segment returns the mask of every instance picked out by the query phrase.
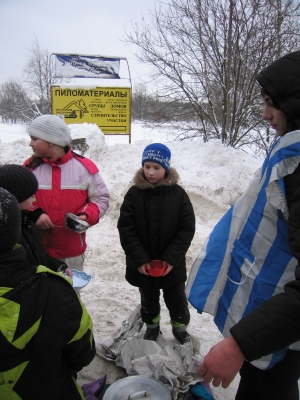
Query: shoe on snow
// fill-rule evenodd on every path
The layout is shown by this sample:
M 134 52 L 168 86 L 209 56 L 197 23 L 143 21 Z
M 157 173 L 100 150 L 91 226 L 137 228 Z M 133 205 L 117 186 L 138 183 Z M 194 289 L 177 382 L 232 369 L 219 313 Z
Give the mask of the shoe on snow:
M 173 328 L 172 331 L 172 332 L 174 336 L 180 343 L 182 345 L 186 343 L 190 343 L 191 339 L 189 333 L 186 331 L 179 331 Z
M 158 324 L 158 326 L 152 329 L 148 327 L 147 328 L 146 332 L 144 336 L 144 339 L 147 340 L 156 341 L 160 332 L 160 327 Z

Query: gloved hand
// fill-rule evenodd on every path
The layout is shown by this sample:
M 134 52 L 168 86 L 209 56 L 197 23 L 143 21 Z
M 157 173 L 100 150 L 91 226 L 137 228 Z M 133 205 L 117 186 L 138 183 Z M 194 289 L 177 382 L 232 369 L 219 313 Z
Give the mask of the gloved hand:
M 81 388 L 83 392 L 84 396 L 86 400 L 98 400 L 98 396 L 99 396 L 102 390 L 104 390 L 105 385 L 106 381 L 106 375 L 103 376 L 103 377 L 99 379 L 89 383 L 85 384 L 82 385 Z

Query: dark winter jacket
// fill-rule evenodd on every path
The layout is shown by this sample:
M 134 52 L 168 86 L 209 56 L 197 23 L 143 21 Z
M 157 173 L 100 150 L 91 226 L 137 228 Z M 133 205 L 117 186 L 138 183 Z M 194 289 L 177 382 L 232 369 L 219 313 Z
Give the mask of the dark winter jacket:
M 241 349 L 247 360 L 251 361 L 284 348 L 300 339 L 300 266 L 298 265 L 295 272 L 295 280 L 285 285 L 285 292 L 274 296 L 243 319 L 230 330 L 232 335 Z M 300 50 L 274 62 L 271 66 L 266 68 L 258 75 L 257 80 L 268 92 L 276 104 L 286 113 L 289 124 L 289 131 L 300 128 Z M 300 265 L 300 166 L 295 172 L 285 177 L 284 181 L 287 203 L 289 210 L 288 226 L 290 249 Z M 293 67 L 289 63 L 291 59 L 297 62 Z M 299 142 L 300 140 L 300 129 L 299 131 Z
M 118 223 L 121 244 L 126 254 L 126 278 L 131 285 L 150 288 L 152 286 L 163 288 L 176 286 L 186 281 L 186 263 L 185 256 L 195 233 L 195 218 L 193 208 L 189 198 L 184 189 L 177 184 L 179 177 L 175 169 L 171 167 L 164 181 L 156 186 L 148 182 L 143 173 L 143 168 L 139 168 L 134 178 L 134 184 L 126 194 L 120 212 Z M 153 277 L 142 274 L 136 269 L 155 259 L 159 259 L 165 261 L 174 267 L 165 277 Z
M 84 306 L 80 301 L 75 291 L 66 279 L 44 267 L 40 267 L 36 270 L 27 263 L 24 248 L 18 245 L 15 249 L 1 255 L 0 264 L 0 301 L 1 305 L 0 336 L 0 399 L 45 400 L 83 400 L 82 392 L 76 381 L 76 373 L 91 362 L 95 354 L 95 346 L 92 331 L 92 321 Z
M 22 234 L 19 242 L 24 248 L 26 252 L 26 257 L 29 264 L 35 267 L 41 265 L 45 266 L 54 271 L 64 272 L 67 267 L 67 265 L 61 261 L 48 255 L 45 251 L 40 232 L 33 221 L 32 222 L 33 213 L 29 211 L 25 210 L 21 210 L 21 224 Z

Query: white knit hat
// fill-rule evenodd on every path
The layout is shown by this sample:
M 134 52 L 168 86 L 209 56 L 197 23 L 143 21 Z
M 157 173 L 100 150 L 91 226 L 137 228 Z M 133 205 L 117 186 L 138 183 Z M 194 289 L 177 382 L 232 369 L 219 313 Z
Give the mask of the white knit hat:
M 28 133 L 29 135 L 46 141 L 63 147 L 70 145 L 72 140 L 69 128 L 65 122 L 58 116 L 49 114 L 50 115 L 42 115 L 33 120 L 29 127 Z

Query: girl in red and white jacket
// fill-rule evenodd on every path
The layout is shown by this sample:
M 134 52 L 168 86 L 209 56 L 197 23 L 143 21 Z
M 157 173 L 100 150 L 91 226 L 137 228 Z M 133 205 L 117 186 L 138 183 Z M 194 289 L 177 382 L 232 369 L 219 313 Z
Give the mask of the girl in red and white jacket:
M 87 246 L 86 241 L 86 232 L 78 233 L 65 227 L 65 219 L 67 211 L 77 215 L 81 220 L 85 221 L 91 226 L 99 222 L 100 217 L 103 217 L 109 206 L 109 193 L 96 165 L 89 159 L 76 154 L 71 151 L 71 136 L 69 128 L 63 120 L 55 115 L 41 115 L 32 121 L 29 127 L 30 143 L 34 154 L 23 164 L 32 170 L 38 180 L 39 188 L 36 194 L 36 200 L 34 204 L 35 222 L 41 233 L 46 252 L 51 256 L 62 260 L 71 268 L 83 271 L 84 255 Z

